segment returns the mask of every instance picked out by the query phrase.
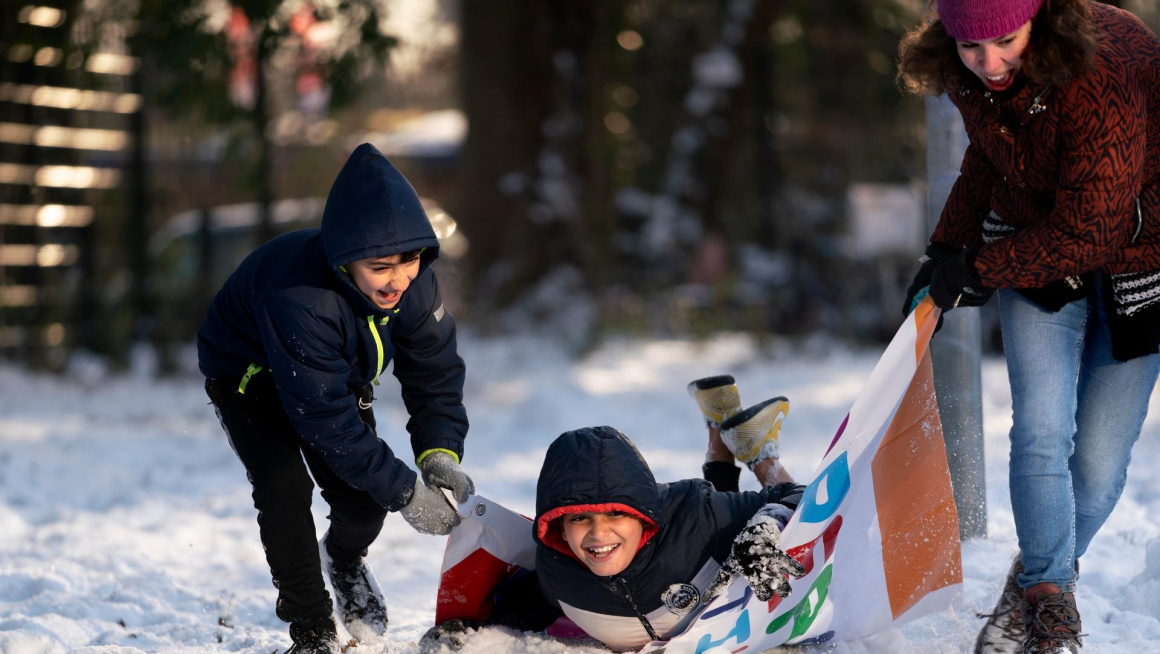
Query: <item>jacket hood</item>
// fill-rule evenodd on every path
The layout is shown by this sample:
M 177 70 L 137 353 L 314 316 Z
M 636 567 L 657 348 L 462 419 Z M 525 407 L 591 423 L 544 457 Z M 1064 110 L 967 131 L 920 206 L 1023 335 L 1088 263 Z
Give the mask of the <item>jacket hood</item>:
M 560 520 L 569 513 L 622 511 L 636 516 L 644 525 L 641 547 L 659 531 L 662 525 L 661 497 L 654 476 L 643 457 L 631 441 L 615 428 L 603 426 L 585 428 L 567 432 L 558 437 L 548 449 L 537 483 L 536 510 L 534 537 L 538 543 L 574 558 L 570 548 L 562 538 Z
M 420 258 L 420 273 L 438 256 L 439 245 L 433 229 L 416 192 L 399 170 L 371 144 L 365 143 L 355 149 L 333 183 L 326 202 L 321 225 L 323 248 L 330 266 L 342 277 L 338 267 L 356 260 L 422 250 Z

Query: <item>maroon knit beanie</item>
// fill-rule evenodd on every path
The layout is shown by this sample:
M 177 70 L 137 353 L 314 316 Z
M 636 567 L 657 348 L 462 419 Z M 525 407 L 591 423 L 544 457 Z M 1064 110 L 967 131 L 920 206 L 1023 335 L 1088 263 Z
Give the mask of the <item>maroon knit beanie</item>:
M 1015 31 L 1034 16 L 1042 4 L 1044 0 L 936 0 L 937 13 L 948 33 L 955 39 L 977 41 L 992 39 Z

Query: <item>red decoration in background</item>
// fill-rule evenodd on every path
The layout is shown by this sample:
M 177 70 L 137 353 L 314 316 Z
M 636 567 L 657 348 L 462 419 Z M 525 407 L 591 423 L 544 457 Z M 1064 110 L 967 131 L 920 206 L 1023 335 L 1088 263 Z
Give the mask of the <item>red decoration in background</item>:
M 252 109 L 255 103 L 256 93 L 255 87 L 257 71 L 257 62 L 255 54 L 255 40 L 250 30 L 250 21 L 242 9 L 236 6 L 231 8 L 230 16 L 226 24 L 225 31 L 228 51 L 232 64 L 229 76 L 229 94 L 231 99 L 237 106 L 247 109 Z

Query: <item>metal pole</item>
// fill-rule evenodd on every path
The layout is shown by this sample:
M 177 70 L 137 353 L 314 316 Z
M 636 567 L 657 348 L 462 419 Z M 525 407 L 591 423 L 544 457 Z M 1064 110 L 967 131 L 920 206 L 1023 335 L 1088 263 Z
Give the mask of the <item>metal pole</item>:
M 932 341 L 931 348 L 935 384 L 962 539 L 985 537 L 987 524 L 984 447 L 982 433 L 981 374 L 981 329 L 978 309 L 960 308 L 946 313 L 943 327 Z M 926 99 L 928 210 L 928 226 L 933 230 L 959 171 L 968 141 L 959 112 L 945 96 Z

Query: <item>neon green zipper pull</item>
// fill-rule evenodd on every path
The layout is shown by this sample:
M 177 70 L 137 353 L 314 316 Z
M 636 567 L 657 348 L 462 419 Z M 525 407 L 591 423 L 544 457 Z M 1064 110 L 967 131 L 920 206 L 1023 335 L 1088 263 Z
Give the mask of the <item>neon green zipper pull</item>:
M 241 379 L 237 392 L 240 394 L 244 394 L 247 386 L 252 376 L 258 373 L 264 369 L 262 366 L 252 362 L 248 367 L 246 373 Z
M 374 385 L 381 385 L 378 378 L 381 373 L 384 363 L 384 350 L 382 341 L 374 322 L 374 316 L 372 315 L 367 317 L 368 325 L 376 344 L 377 354 L 377 363 L 376 372 L 373 381 Z

